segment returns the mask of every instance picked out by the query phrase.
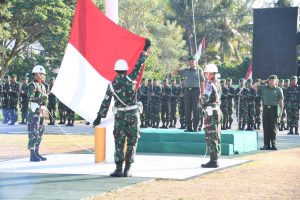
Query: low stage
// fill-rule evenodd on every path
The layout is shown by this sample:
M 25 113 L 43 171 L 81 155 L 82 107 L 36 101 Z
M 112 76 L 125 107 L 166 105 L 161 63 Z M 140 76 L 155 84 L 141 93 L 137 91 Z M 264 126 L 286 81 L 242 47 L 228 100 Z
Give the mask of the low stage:
M 204 131 L 194 132 L 185 132 L 181 129 L 164 129 L 146 128 L 141 130 L 141 137 L 138 144 L 137 152 L 150 153 L 172 153 L 195 154 L 205 154 L 206 150 L 205 135 Z M 221 155 L 230 155 L 253 151 L 258 149 L 258 131 L 249 131 L 227 130 L 223 130 L 221 133 Z

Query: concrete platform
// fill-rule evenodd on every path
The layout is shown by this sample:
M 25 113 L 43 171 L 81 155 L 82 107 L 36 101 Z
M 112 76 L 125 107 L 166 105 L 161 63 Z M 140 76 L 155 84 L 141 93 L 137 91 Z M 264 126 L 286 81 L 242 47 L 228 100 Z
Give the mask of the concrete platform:
M 216 169 L 207 169 L 201 168 L 201 164 L 208 162 L 208 158 L 203 158 L 203 156 L 197 156 L 183 155 L 179 156 L 169 155 L 137 155 L 136 160 L 132 168 L 132 171 L 135 177 L 144 177 L 168 179 L 177 179 L 182 180 L 197 176 L 209 172 L 241 164 L 242 163 L 247 162 L 247 160 L 233 159 L 219 159 L 220 167 Z M 48 160 L 44 162 L 29 162 L 27 158 L 18 159 L 2 162 L 0 162 L 0 173 L 27 173 L 60 174 L 78 174 L 108 176 L 113 171 L 115 167 L 114 163 L 94 163 L 94 154 L 53 154 L 51 155 L 47 155 Z

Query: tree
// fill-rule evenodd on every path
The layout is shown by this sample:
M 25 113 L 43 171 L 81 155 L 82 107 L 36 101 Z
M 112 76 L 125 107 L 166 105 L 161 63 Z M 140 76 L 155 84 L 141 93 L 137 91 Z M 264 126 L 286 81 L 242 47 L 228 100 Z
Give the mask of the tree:
M 0 54 L 0 64 L 2 67 L 0 77 L 3 78 L 4 74 L 7 72 L 10 65 L 16 56 L 26 52 L 28 45 L 41 40 L 41 44 L 45 41 L 44 37 L 52 33 L 60 35 L 57 39 L 65 38 L 61 41 L 67 42 L 66 39 L 69 33 L 71 18 L 73 12 L 71 8 L 65 4 L 63 0 L 50 0 L 46 1 L 34 0 L 10 0 L 11 6 L 9 9 L 11 16 L 6 22 L 8 25 L 8 31 L 10 34 L 0 38 L 0 44 L 4 47 Z M 57 47 L 56 51 L 64 51 Z
M 275 3 L 275 7 L 291 7 L 292 5 L 292 0 L 279 0 Z

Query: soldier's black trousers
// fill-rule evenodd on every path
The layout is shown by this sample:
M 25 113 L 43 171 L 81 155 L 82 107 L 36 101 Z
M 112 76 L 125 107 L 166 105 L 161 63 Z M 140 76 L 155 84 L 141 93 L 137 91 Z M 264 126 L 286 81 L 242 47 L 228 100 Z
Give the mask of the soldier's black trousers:
M 278 129 L 277 110 L 277 106 L 266 106 L 266 104 L 263 108 L 263 123 L 264 141 L 264 146 L 270 147 L 270 141 L 272 146 L 276 146 L 276 136 Z
M 185 88 L 184 94 L 185 98 L 185 116 L 187 128 L 189 130 L 193 130 L 191 129 L 197 130 L 199 122 L 199 111 L 198 106 L 199 102 L 200 88 Z M 193 111 L 193 124 L 192 121 L 191 115 Z

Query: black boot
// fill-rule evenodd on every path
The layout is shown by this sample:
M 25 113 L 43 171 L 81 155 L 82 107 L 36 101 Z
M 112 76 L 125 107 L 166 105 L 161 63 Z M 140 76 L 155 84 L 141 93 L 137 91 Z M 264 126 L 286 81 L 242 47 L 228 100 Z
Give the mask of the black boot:
M 218 168 L 219 165 L 217 161 L 209 161 L 208 163 L 204 164 L 201 165 L 202 168 Z
M 124 170 L 124 177 L 131 177 L 132 175 L 131 170 L 130 172 L 131 163 L 127 162 L 126 163 Z
M 279 127 L 279 131 L 283 131 L 283 126 L 282 123 Z
M 38 158 L 42 161 L 46 161 L 48 159 L 44 157 L 39 154 L 39 148 L 38 146 L 35 150 L 35 153 Z
M 257 130 L 260 130 L 260 123 L 257 123 Z
M 74 126 L 74 120 L 71 120 L 71 126 Z
M 30 149 L 30 161 L 35 162 L 39 162 L 40 160 L 40 158 L 36 155 L 35 150 Z
M 295 127 L 295 135 L 299 135 L 298 128 L 299 127 Z
M 177 119 L 175 118 L 174 120 L 173 127 L 177 127 L 176 126 Z
M 68 118 L 68 124 L 67 122 L 66 126 L 71 126 L 70 120 Z
M 293 132 L 293 127 L 290 127 L 290 131 L 286 134 L 291 135 L 295 134 Z
M 144 128 L 145 127 L 144 122 L 145 121 L 141 121 L 141 126 L 139 127 Z
M 165 123 L 164 121 L 163 124 L 160 128 L 166 128 Z
M 122 167 L 123 169 L 122 165 L 124 164 L 120 163 L 117 163 L 116 165 L 116 169 L 109 175 L 112 177 L 123 177 L 123 170 Z
M 239 123 L 239 130 L 243 130 L 242 127 L 242 123 L 240 121 Z
M 170 122 L 166 122 L 166 127 L 164 128 L 168 129 L 169 123 Z
M 253 129 L 256 130 L 257 130 L 256 122 L 255 124 L 254 122 Z
M 242 125 L 242 129 L 240 130 L 244 130 L 245 129 L 245 125 L 247 124 L 243 123 Z

